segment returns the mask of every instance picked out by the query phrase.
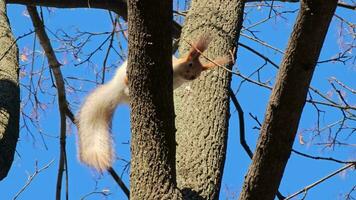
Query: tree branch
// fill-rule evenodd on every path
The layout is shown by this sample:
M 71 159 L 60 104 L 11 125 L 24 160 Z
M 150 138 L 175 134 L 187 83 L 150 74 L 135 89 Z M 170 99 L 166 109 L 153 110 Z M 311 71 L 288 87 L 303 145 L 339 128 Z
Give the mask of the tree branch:
M 344 8 L 354 10 L 356 10 L 356 5 L 353 5 L 347 4 L 343 2 L 338 2 L 338 6 Z
M 114 11 L 116 12 L 126 20 L 127 18 L 127 4 L 126 0 L 7 0 L 6 2 L 9 4 L 19 4 L 31 6 L 43 6 L 47 7 L 66 8 L 93 8 L 104 9 Z
M 332 173 L 317 181 L 312 184 L 309 185 L 297 192 L 291 195 L 284 199 L 287 200 L 292 199 L 294 197 L 304 192 L 305 193 L 310 189 L 323 182 L 328 179 L 345 170 L 351 167 L 356 166 L 356 164 L 355 163 L 351 163 L 347 165 Z
M 300 10 L 286 51 L 280 68 L 278 73 L 276 82 L 271 94 L 260 136 L 258 140 L 255 154 L 247 175 L 245 179 L 243 188 L 239 200 L 273 200 L 277 192 L 281 180 L 283 176 L 284 170 L 290 156 L 302 111 L 305 104 L 308 90 L 321 49 L 331 20 L 337 5 L 337 0 L 327 2 L 323 0 L 302 0 Z
M 252 160 L 253 154 L 251 150 L 247 144 L 245 138 L 245 132 L 244 117 L 244 113 L 241 106 L 240 105 L 234 93 L 230 87 L 229 89 L 230 97 L 235 107 L 238 112 L 239 120 L 240 134 L 240 142 L 243 147 L 245 151 Z
M 104 9 L 116 12 L 119 15 L 126 21 L 127 21 L 127 1 L 125 0 L 8 0 L 5 2 L 12 4 L 18 4 L 36 6 L 54 7 L 61 8 L 91 8 Z M 173 21 L 172 30 L 172 37 L 176 39 L 180 37 L 181 30 L 181 26 L 177 22 Z
M 320 160 L 332 161 L 338 163 L 345 164 L 352 163 L 356 163 L 356 160 L 352 161 L 344 161 L 332 158 L 333 157 L 326 157 L 314 156 L 303 153 L 296 150 L 292 149 L 292 152 L 298 155 L 306 157 L 311 159 Z
M 248 156 L 249 156 L 251 160 L 253 156 L 253 154 L 251 150 L 246 141 L 245 136 L 245 127 L 244 118 L 244 114 L 243 110 L 238 101 L 232 89 L 230 87 L 229 89 L 230 97 L 234 105 L 238 112 L 239 117 L 240 137 L 240 142 Z M 278 199 L 282 200 L 285 198 L 282 194 L 282 193 L 278 191 L 277 194 Z
M 48 63 L 54 75 L 56 84 L 55 87 L 57 88 L 59 109 L 60 115 L 60 158 L 58 171 L 57 182 L 56 199 L 59 200 L 61 199 L 61 191 L 63 174 L 64 170 L 66 174 L 66 199 L 68 199 L 68 169 L 66 151 L 66 114 L 69 109 L 67 103 L 65 91 L 65 87 L 62 74 L 60 68 L 61 65 L 57 59 L 47 34 L 44 29 L 44 25 L 37 12 L 36 7 L 32 6 L 27 6 L 27 9 L 30 16 L 38 38 L 47 58 Z
M 38 163 L 36 160 L 35 165 L 35 170 L 32 175 L 29 176 L 25 184 L 16 194 L 13 198 L 13 200 L 16 200 L 23 191 L 25 191 L 25 189 L 29 186 L 36 176 L 42 172 L 44 170 L 45 170 L 50 167 L 50 165 L 55 161 L 53 160 L 51 161 L 47 164 L 41 168 L 38 168 Z
M 125 184 L 115 171 L 111 166 L 108 170 L 108 171 L 116 182 L 120 187 L 123 191 L 127 197 L 129 200 L 130 198 L 130 192 L 126 185 Z
M 127 22 L 127 0 L 7 0 L 6 2 L 10 4 L 17 4 L 37 6 L 53 7 L 62 8 L 94 8 L 110 10 L 115 12 L 119 15 Z M 174 21 L 173 20 L 172 31 L 172 37 L 176 39 L 180 38 L 181 30 L 181 25 Z M 343 3 L 339 1 L 338 5 L 341 7 L 350 9 L 355 10 L 356 6 Z M 287 2 L 292 3 L 299 2 L 299 0 L 276 0 L 274 1 Z M 265 0 L 247 0 L 244 2 L 261 2 Z M 176 45 L 173 49 L 177 49 Z

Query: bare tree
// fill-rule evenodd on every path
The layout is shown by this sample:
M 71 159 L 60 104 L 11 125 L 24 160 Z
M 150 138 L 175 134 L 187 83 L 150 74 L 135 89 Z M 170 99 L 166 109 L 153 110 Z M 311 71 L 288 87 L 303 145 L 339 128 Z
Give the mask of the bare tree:
M 317 114 L 316 128 L 310 130 L 318 136 L 325 130 L 338 129 L 328 135 L 328 142 L 319 144 L 325 148 L 339 144 L 338 135 L 343 131 L 349 131 L 350 138 L 356 130 L 352 123 L 356 121 L 355 106 L 348 101 L 344 92 L 356 94 L 355 89 L 335 78 L 329 78 L 330 85 L 339 102 L 310 85 L 316 64 L 337 62 L 346 63 L 352 62 L 355 56 L 348 54 L 355 47 L 354 40 L 336 56 L 330 59 L 318 61 L 323 42 L 333 16 L 348 27 L 351 36 L 355 35 L 355 25 L 334 13 L 336 6 L 352 10 L 356 7 L 345 2 L 314 0 L 281 0 L 280 5 L 284 2 L 300 2 L 300 8 L 292 11 L 279 12 L 274 1 L 242 0 L 228 0 L 184 1 L 189 10 L 173 12 L 185 21 L 182 27 L 172 17 L 172 1 L 116 0 L 64 0 L 35 0 L 31 1 L 19 0 L 9 0 L 6 2 L 26 5 L 48 62 L 50 73 L 54 78 L 52 85 L 56 90 L 57 100 L 59 105 L 60 121 L 59 141 L 60 155 L 56 191 L 56 198 L 61 199 L 62 188 L 66 188 L 66 199 L 70 196 L 68 192 L 68 167 L 66 155 L 66 117 L 76 124 L 70 106 L 72 100 L 67 89 L 74 93 L 81 92 L 81 88 L 72 87 L 68 79 L 90 82 L 82 77 L 63 77 L 61 73 L 61 65 L 56 56 L 56 52 L 73 52 L 74 57 L 79 58 L 85 45 L 94 37 L 101 35 L 106 39 L 85 58 L 75 64 L 92 63 L 91 57 L 108 45 L 102 67 L 97 73 L 97 83 L 104 83 L 108 57 L 111 52 L 115 52 L 118 57 L 123 57 L 121 43 L 116 44 L 115 36 L 122 34 L 126 40 L 124 21 L 128 21 L 128 41 L 129 45 L 128 72 L 131 105 L 131 160 L 126 162 L 131 171 L 129 191 L 114 169 L 110 167 L 108 171 L 130 199 L 219 199 L 226 155 L 230 113 L 230 98 L 238 112 L 241 144 L 252 161 L 239 199 L 274 199 L 276 195 L 280 200 L 285 198 L 278 189 L 291 152 L 309 159 L 325 160 L 347 165 L 288 197 L 289 199 L 306 191 L 342 171 L 355 166 L 355 160 L 350 161 L 306 154 L 292 149 L 303 109 L 306 103 L 312 106 Z M 251 74 L 246 75 L 230 66 L 220 66 L 212 71 L 203 73 L 199 79 L 184 85 L 173 93 L 172 84 L 171 52 L 175 52 L 175 46 L 171 46 L 172 38 L 179 39 L 179 54 L 184 55 L 188 49 L 195 46 L 190 42 L 205 34 L 212 38 L 211 44 L 203 56 L 207 63 L 219 56 L 230 55 L 234 61 L 237 55 L 237 47 L 242 47 L 266 63 L 256 68 Z M 111 22 L 113 26 L 112 31 L 91 33 L 81 32 L 74 36 L 51 31 L 45 24 L 42 13 L 38 14 L 35 6 L 46 6 L 62 8 L 98 8 L 108 10 Z M 250 149 L 245 139 L 244 111 L 235 95 L 246 82 L 258 87 L 272 91 L 263 123 L 250 112 L 251 120 L 257 123 L 256 128 L 260 133 L 255 152 Z M 0 107 L 19 109 L 18 80 L 18 63 L 11 65 L 2 63 L 8 62 L 7 56 L 13 55 L 12 59 L 17 59 L 16 45 L 8 25 L 5 12 L 1 12 L 0 23 L 6 22 L 1 28 L 5 27 L 8 38 L 0 38 L 8 47 L 4 55 L 0 50 L 0 67 L 11 66 L 11 79 L 0 74 L 1 84 L 6 77 L 6 87 L 2 88 L 0 83 Z M 254 28 L 277 16 L 299 12 L 286 51 L 272 46 L 258 37 Z M 324 127 L 320 127 L 320 113 L 325 112 L 318 107 L 323 106 L 340 111 L 341 119 Z M 284 58 L 280 65 L 253 47 L 239 40 L 240 36 L 272 50 Z M 249 6 L 258 8 L 263 7 L 268 9 L 269 15 L 264 19 L 253 24 L 249 16 Z M 59 42 L 63 41 L 70 47 L 57 50 L 52 47 L 51 40 L 46 31 L 50 32 Z M 279 72 L 266 81 L 260 76 L 267 65 Z M 14 136 L 18 136 L 18 116 L 9 112 L 14 118 L 13 125 Z M 0 125 L 0 166 L 2 167 L 3 146 L 2 127 Z M 233 75 L 241 80 L 237 89 L 230 87 Z M 93 191 L 82 198 L 95 194 L 107 196 L 106 192 Z M 66 173 L 66 187 L 62 187 L 62 173 Z M 354 186 L 344 199 L 351 199 Z M 4 93 L 9 105 L 2 106 Z M 258 2 L 246 6 L 245 2 Z M 299 135 L 299 142 L 303 144 L 303 138 Z M 13 144 L 11 157 L 17 144 Z M 30 181 L 19 193 L 25 190 Z M 7 87 L 11 81 L 12 88 Z M 114 16 L 113 12 L 122 17 Z

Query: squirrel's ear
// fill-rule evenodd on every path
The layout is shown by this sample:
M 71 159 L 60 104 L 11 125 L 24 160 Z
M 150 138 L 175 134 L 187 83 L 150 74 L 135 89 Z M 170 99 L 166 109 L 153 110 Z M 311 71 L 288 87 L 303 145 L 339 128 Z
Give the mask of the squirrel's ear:
M 202 34 L 198 39 L 198 40 L 193 43 L 191 48 L 188 54 L 188 59 L 191 60 L 196 59 L 200 56 L 201 52 L 204 52 L 207 48 L 212 39 L 208 34 Z
M 219 57 L 214 60 L 213 61 L 213 62 L 208 61 L 208 63 L 204 64 L 202 67 L 202 69 L 203 71 L 214 68 L 215 67 L 218 65 L 232 64 L 232 61 L 230 57 L 226 56 L 222 57 Z

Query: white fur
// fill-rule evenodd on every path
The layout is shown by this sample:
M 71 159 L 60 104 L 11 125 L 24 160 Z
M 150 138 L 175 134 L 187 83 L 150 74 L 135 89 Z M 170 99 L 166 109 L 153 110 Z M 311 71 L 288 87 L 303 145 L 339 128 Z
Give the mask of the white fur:
M 112 139 L 110 133 L 113 114 L 118 104 L 128 102 L 128 88 L 125 82 L 127 62 L 124 62 L 120 68 L 117 71 L 113 79 L 107 83 L 96 88 L 85 100 L 79 112 L 77 120 L 78 120 L 78 143 L 79 159 L 84 163 L 100 171 L 105 170 L 112 166 L 114 156 L 115 156 L 112 145 Z
M 92 92 L 89 95 L 84 102 L 79 112 L 77 120 L 78 130 L 78 145 L 79 159 L 84 163 L 100 171 L 106 170 L 112 166 L 115 155 L 113 148 L 113 143 L 110 132 L 111 132 L 111 123 L 114 112 L 118 104 L 129 102 L 129 92 L 126 80 L 126 72 L 127 64 L 126 60 L 117 71 L 113 79 L 107 83 L 98 87 Z M 200 53 L 195 50 L 193 47 L 188 55 L 179 59 L 172 57 L 173 67 L 173 88 L 176 89 L 185 82 L 196 79 L 202 71 L 208 69 L 202 65 L 199 60 Z M 196 47 L 201 51 L 205 50 L 210 40 L 205 37 L 201 37 L 198 41 Z
M 89 166 L 101 171 L 107 170 L 112 165 L 115 155 L 113 148 L 113 141 L 110 134 L 112 118 L 116 107 L 120 104 L 129 102 L 129 92 L 128 87 L 125 82 L 127 64 L 126 60 L 117 71 L 113 79 L 107 83 L 100 86 L 90 93 L 82 105 L 77 117 L 78 133 L 78 147 L 79 160 Z M 186 81 L 183 77 L 181 77 L 174 72 L 174 89 L 178 87 Z M 173 56 L 173 63 L 183 64 L 179 60 Z M 179 71 L 177 67 L 173 67 L 174 71 Z

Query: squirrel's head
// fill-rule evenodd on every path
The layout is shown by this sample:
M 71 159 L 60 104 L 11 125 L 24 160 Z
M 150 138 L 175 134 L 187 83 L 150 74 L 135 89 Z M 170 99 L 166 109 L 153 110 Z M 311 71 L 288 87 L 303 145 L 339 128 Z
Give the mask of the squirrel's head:
M 212 62 L 208 61 L 202 63 L 200 59 L 201 53 L 202 53 L 207 49 L 211 39 L 210 37 L 206 35 L 201 35 L 197 41 L 193 43 L 191 48 L 187 55 L 184 56 L 176 60 L 173 64 L 173 68 L 177 74 L 178 75 L 182 78 L 188 81 L 193 80 L 200 76 L 201 72 L 207 70 L 211 69 L 217 66 L 216 64 L 221 65 L 231 62 L 231 59 L 227 57 L 219 57 Z

